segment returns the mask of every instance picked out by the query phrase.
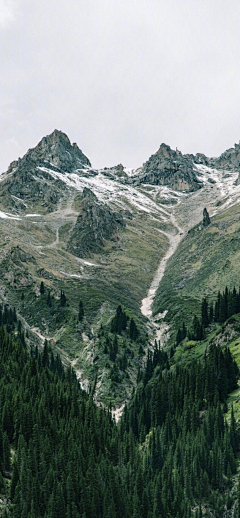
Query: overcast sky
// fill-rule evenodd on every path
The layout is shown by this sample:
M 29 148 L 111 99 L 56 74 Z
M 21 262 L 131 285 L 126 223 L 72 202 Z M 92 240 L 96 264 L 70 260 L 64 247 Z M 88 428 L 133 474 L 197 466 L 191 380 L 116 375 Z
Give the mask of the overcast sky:
M 66 132 L 72 142 L 76 142 L 95 167 L 111 166 L 120 163 L 128 167 L 139 167 L 164 142 L 186 153 L 202 152 L 209 156 L 216 156 L 240 140 L 240 0 L 38 0 L 0 0 L 0 172 L 6 170 L 10 162 L 23 154 L 56 128 Z

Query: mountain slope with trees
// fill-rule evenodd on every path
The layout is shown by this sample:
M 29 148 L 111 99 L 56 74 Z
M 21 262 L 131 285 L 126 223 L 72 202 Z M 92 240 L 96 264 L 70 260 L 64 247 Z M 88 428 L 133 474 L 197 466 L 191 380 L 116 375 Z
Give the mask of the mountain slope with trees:
M 232 492 L 232 477 L 236 474 L 240 437 L 233 410 L 229 422 L 225 417 L 227 395 L 237 387 L 239 371 L 228 349 L 213 346 L 208 349 L 202 359 L 187 366 L 175 366 L 167 354 L 156 347 L 153 354 L 149 353 L 146 368 L 139 373 L 138 387 L 118 426 L 112 419 L 110 411 L 96 406 L 93 400 L 94 386 L 87 395 L 81 389 L 71 368 L 64 368 L 59 357 L 55 355 L 46 342 L 41 353 L 37 348 L 28 350 L 14 311 L 5 306 L 1 311 L 0 343 L 1 369 L 0 392 L 0 472 L 1 515 L 10 518 L 64 518 L 125 517 L 154 518 L 161 517 L 182 518 L 199 517 L 203 511 L 206 517 L 214 516 L 238 516 L 236 487 Z

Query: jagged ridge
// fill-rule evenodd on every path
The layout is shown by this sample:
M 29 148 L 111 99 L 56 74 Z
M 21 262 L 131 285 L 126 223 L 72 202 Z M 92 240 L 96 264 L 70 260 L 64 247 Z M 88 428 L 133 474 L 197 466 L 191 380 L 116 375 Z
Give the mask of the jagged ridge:
M 176 190 L 183 191 L 193 191 L 198 189 L 202 186 L 196 176 L 197 170 L 191 158 L 183 155 L 179 150 L 174 151 L 167 144 L 161 144 L 159 150 L 149 158 L 149 159 L 143 166 L 139 175 L 134 178 L 134 180 L 137 185 L 143 183 L 158 185 L 166 185 Z

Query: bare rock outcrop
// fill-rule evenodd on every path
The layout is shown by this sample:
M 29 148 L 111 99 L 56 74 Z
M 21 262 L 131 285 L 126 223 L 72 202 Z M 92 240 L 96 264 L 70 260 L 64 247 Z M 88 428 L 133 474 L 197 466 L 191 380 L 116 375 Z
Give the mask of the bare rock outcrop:
M 170 187 L 175 190 L 184 191 L 195 191 L 201 187 L 201 183 L 197 177 L 197 170 L 190 156 L 184 155 L 178 150 L 174 151 L 167 144 L 161 144 L 159 150 L 153 155 L 149 159 L 143 166 L 140 172 L 131 180 L 137 185 L 144 183 L 155 185 L 165 185 Z
M 82 258 L 88 257 L 93 253 L 100 252 L 105 245 L 106 241 L 116 241 L 118 238 L 118 232 L 125 228 L 126 224 L 121 214 L 113 211 L 108 205 L 101 203 L 93 192 L 89 188 L 84 188 L 82 196 L 82 201 L 79 214 L 75 225 L 72 231 L 68 244 L 68 248 L 72 253 L 72 254 Z
M 210 225 L 211 221 L 207 210 L 205 207 L 203 210 L 203 219 L 202 224 L 204 228 Z
M 209 159 L 209 165 L 217 169 L 222 169 L 232 171 L 240 171 L 240 141 L 237 145 L 236 143 L 233 148 L 230 148 L 224 152 L 217 158 L 213 158 Z
M 50 212 L 55 208 L 59 200 L 64 194 L 66 190 L 66 184 L 59 178 L 54 178 L 50 172 L 70 173 L 87 168 L 91 166 L 90 162 L 78 147 L 77 144 L 71 144 L 67 135 L 58 130 L 54 130 L 52 134 L 42 138 L 42 139 L 35 148 L 31 149 L 21 158 L 11 163 L 7 172 L 4 176 L 0 186 L 0 204 L 7 209 L 14 208 L 23 212 L 28 208 L 37 205 L 37 209 L 46 210 Z

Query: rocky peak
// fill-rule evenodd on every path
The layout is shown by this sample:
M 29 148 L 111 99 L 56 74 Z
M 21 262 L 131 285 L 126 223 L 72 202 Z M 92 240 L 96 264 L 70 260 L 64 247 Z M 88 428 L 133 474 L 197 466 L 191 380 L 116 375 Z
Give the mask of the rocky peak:
M 43 211 L 51 212 L 56 206 L 60 199 L 64 197 L 66 193 L 66 183 L 60 179 L 56 180 L 52 174 L 52 171 L 59 172 L 63 174 L 81 171 L 85 168 L 89 168 L 91 165 L 88 159 L 77 146 L 77 144 L 72 144 L 66 134 L 58 130 L 54 130 L 50 135 L 43 137 L 36 147 L 32 148 L 21 158 L 17 161 L 11 163 L 7 172 L 0 186 L 0 198 L 5 209 L 12 210 L 13 207 L 22 212 L 28 209 L 34 212 Z
M 176 190 L 185 191 L 193 191 L 200 188 L 201 184 L 197 178 L 197 170 L 191 157 L 182 154 L 178 149 L 173 150 L 166 144 L 162 143 L 156 153 L 150 157 L 148 161 L 144 164 L 140 173 L 134 177 L 134 181 L 136 184 L 143 183 L 147 183 L 157 185 L 166 185 Z
M 72 171 L 85 166 L 91 166 L 90 160 L 85 156 L 79 148 L 76 143 L 72 144 L 71 143 L 67 135 L 61 131 L 55 129 L 50 135 L 43 137 L 36 147 L 31 149 L 20 159 L 16 163 L 16 161 L 11 164 L 8 171 L 10 172 L 17 167 L 22 168 L 28 166 L 43 166 L 60 169 L 63 172 L 72 172 Z
M 240 171 L 240 141 L 239 143 L 234 145 L 234 147 L 227 150 L 223 153 L 217 158 L 211 158 L 210 161 L 210 165 L 215 168 L 220 169 L 232 170 L 236 171 Z
M 207 166 L 209 162 L 209 160 L 207 156 L 202 153 L 197 153 L 194 158 L 194 162 L 198 164 L 202 164 Z
M 113 180 L 119 180 L 124 183 L 128 180 L 128 176 L 124 170 L 124 166 L 122 164 L 118 164 L 118 165 L 111 167 L 106 167 L 101 171 L 103 175 Z
M 177 154 L 182 154 L 181 152 L 176 149 L 176 151 L 171 149 L 172 148 L 168 145 L 164 143 L 162 143 L 159 148 L 155 155 L 161 156 L 167 158 L 171 158 L 176 157 Z

